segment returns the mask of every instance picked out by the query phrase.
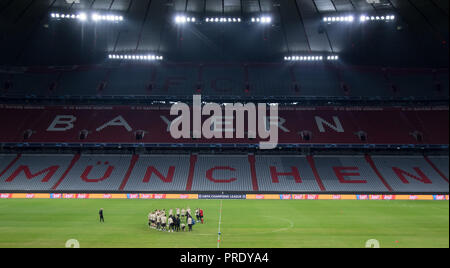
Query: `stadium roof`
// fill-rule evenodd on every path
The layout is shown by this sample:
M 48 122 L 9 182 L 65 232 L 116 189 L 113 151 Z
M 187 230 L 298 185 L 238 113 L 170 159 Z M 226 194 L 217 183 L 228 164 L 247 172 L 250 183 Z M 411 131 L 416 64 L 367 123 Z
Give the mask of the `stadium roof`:
M 448 67 L 449 4 L 447 0 L 258 0 L 0 0 L 0 65 L 51 65 L 90 64 L 106 62 L 108 53 L 155 53 L 162 56 L 168 61 L 191 62 L 266 62 L 281 61 L 286 55 L 317 53 L 337 53 L 344 63 L 363 65 L 431 67 Z M 125 19 L 117 23 L 91 23 L 72 20 L 51 20 L 51 12 L 59 12 L 69 14 L 92 13 L 120 15 Z M 360 23 L 360 15 L 375 16 L 395 15 L 394 22 Z M 353 15 L 356 23 L 324 23 L 323 16 L 347 16 Z M 242 23 L 204 23 L 207 17 L 225 17 L 242 18 Z M 196 23 L 179 25 L 173 22 L 176 15 L 187 15 L 197 18 Z M 271 16 L 272 23 L 266 25 L 247 23 L 252 16 Z

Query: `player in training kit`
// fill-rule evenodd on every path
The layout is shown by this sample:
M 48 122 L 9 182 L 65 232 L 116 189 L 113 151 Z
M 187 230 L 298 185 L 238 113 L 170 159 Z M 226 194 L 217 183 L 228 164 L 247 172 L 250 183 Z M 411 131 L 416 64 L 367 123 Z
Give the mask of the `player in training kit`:
M 154 229 L 156 229 L 157 223 L 157 211 L 154 211 L 152 215 L 152 225 Z
M 179 232 L 180 230 L 181 220 L 179 216 L 180 215 L 178 215 L 175 220 L 176 224 L 175 222 L 176 227 L 176 231 Z
M 191 209 L 188 207 L 186 211 L 186 216 L 189 217 L 191 216 Z
M 190 216 L 189 215 L 187 222 L 189 228 L 189 232 L 193 231 L 192 230 L 193 222 L 193 218 Z
M 199 212 L 200 214 L 198 207 L 195 211 L 197 221 L 201 220 L 200 219 L 200 215 Z
M 161 223 L 162 231 L 166 231 L 166 228 L 167 218 L 164 214 L 161 218 Z
M 104 218 L 103 209 L 102 207 L 99 212 L 100 222 L 105 222 Z
M 157 230 L 160 230 L 161 226 L 161 217 L 160 212 L 157 212 Z
M 174 226 L 173 216 L 169 216 L 168 220 L 169 230 L 167 231 L 172 232 L 173 232 Z
M 204 224 L 204 218 L 203 220 L 204 216 L 204 212 L 201 208 L 199 211 L 199 216 L 202 224 Z

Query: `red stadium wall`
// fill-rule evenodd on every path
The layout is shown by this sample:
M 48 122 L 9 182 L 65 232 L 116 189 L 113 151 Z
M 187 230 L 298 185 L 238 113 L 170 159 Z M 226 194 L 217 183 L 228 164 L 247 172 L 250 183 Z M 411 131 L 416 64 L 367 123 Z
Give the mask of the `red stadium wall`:
M 225 144 L 230 143 L 255 144 L 260 140 L 237 139 L 209 140 L 204 139 L 196 140 L 188 139 L 176 140 L 171 137 L 168 131 L 168 122 L 175 117 L 170 116 L 168 107 L 109 106 L 105 107 L 89 106 L 16 106 L 0 105 L 0 143 L 131 143 L 221 143 Z M 359 107 L 299 107 L 279 110 L 281 119 L 279 133 L 280 144 L 432 144 L 449 144 L 449 123 L 448 107 L 436 108 L 381 108 Z M 70 123 L 61 123 L 53 126 L 60 131 L 50 131 L 49 128 L 58 117 Z M 311 133 L 311 141 L 303 141 L 300 134 L 303 130 Z M 136 131 L 145 131 L 145 135 L 142 140 L 136 141 Z M 357 133 L 363 130 L 367 135 L 367 141 L 361 141 Z M 419 132 L 424 136 L 422 142 L 417 141 L 412 133 Z M 88 130 L 89 134 L 85 140 L 80 140 L 80 132 L 84 130 Z M 114 126 L 114 122 L 120 117 L 121 122 L 127 125 Z M 31 136 L 26 140 L 23 135 L 27 131 L 31 131 Z

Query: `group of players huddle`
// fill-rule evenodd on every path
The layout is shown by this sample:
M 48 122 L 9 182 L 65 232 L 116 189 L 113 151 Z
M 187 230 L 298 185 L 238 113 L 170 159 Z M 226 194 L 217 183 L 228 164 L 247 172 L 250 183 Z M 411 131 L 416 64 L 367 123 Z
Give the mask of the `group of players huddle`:
M 193 231 L 193 227 L 196 223 L 191 214 L 191 208 L 183 209 L 176 208 L 176 215 L 173 214 L 173 209 L 170 209 L 167 218 L 166 209 L 153 211 L 155 212 L 150 212 L 148 216 L 149 223 L 148 224 L 150 228 L 165 232 L 185 232 L 187 225 L 189 233 Z M 204 224 L 203 213 L 202 209 L 199 208 L 195 210 L 195 215 L 198 222 Z

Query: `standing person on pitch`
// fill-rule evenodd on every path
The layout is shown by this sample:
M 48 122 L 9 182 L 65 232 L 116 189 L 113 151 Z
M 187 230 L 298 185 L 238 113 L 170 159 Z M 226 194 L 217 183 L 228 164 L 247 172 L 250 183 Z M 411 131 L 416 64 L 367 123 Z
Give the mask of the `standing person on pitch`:
M 186 211 L 186 216 L 189 217 L 193 214 L 191 214 L 191 209 L 188 207 Z
M 187 223 L 189 228 L 189 232 L 192 232 L 193 220 L 191 216 L 188 216 Z
M 204 216 L 204 212 L 201 208 L 199 211 L 199 213 L 200 219 L 202 224 L 204 224 L 204 218 L 203 220 Z
M 195 210 L 195 212 L 197 221 L 201 220 L 200 219 L 200 212 L 198 208 Z
M 161 214 L 159 210 L 157 213 L 157 230 L 160 230 L 161 228 Z
M 181 211 L 181 219 L 184 220 L 184 218 L 186 215 L 186 210 L 183 208 Z
M 149 228 L 152 228 L 152 219 L 153 215 L 151 211 L 148 215 L 148 224 Z
M 176 231 L 179 232 L 180 230 L 181 224 L 181 220 L 179 215 L 178 214 L 175 220 L 176 224 Z
M 167 231 L 166 226 L 167 221 L 167 217 L 163 214 L 163 216 L 161 218 L 161 223 L 162 231 Z
M 105 222 L 104 217 L 103 208 L 101 208 L 99 212 L 100 222 L 104 222 L 103 223 Z
M 154 230 L 156 227 L 156 211 L 154 211 L 153 213 L 152 211 L 151 218 L 151 226 Z
M 169 216 L 168 221 L 169 228 L 168 232 L 174 232 L 174 225 L 173 216 Z

